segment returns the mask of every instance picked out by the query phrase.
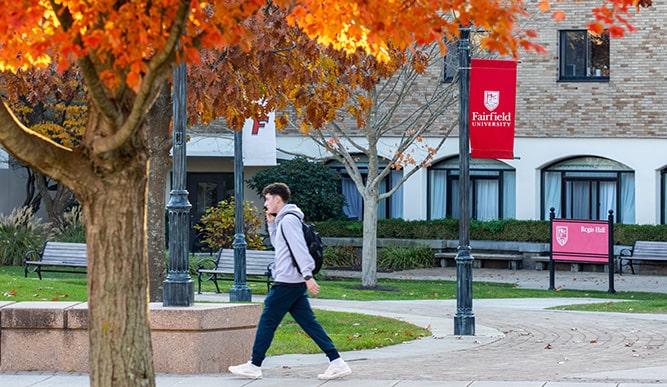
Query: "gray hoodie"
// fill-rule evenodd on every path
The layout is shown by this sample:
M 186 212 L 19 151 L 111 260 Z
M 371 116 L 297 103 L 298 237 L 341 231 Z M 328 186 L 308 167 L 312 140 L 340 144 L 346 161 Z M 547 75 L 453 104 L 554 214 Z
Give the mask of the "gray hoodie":
M 312 274 L 315 264 L 308 250 L 303 233 L 302 222 L 304 215 L 302 211 L 294 204 L 287 204 L 278 213 L 274 222 L 268 224 L 271 243 L 275 250 L 275 258 L 273 270 L 272 272 L 275 282 L 290 283 L 304 283 L 304 277 Z M 283 235 L 289 239 L 289 246 L 301 270 L 301 275 L 293 263 L 291 254 Z

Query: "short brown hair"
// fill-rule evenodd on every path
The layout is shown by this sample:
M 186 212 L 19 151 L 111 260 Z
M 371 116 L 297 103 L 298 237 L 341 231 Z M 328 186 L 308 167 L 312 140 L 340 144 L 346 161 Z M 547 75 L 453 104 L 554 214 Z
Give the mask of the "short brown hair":
M 271 195 L 276 195 L 280 196 L 284 203 L 288 203 L 291 195 L 289 187 L 285 183 L 278 182 L 267 185 L 262 191 L 262 195 L 264 196 L 268 194 Z

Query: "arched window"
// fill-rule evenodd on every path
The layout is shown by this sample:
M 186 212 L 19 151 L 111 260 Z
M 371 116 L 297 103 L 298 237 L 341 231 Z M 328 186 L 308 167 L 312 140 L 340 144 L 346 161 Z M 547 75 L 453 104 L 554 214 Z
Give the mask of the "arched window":
M 473 219 L 482 220 L 514 218 L 516 214 L 516 177 L 514 169 L 503 162 L 493 159 L 470 159 L 470 214 Z M 459 157 L 454 157 L 442 161 L 429 168 L 428 175 L 428 219 L 459 218 Z
M 554 207 L 556 217 L 572 219 L 606 220 L 609 210 L 613 210 L 616 221 L 622 223 L 635 223 L 634 171 L 622 164 L 608 159 L 589 156 L 573 158 L 556 163 L 542 170 L 542 219 L 549 219 L 550 208 Z
M 328 161 L 326 165 L 341 174 L 341 189 L 346 200 L 346 204 L 343 208 L 344 213 L 350 220 L 362 220 L 363 216 L 363 200 L 354 183 L 344 167 L 338 161 Z M 381 200 L 378 204 L 378 219 L 398 218 L 402 218 L 403 214 L 403 190 L 401 186 L 390 198 Z M 392 170 L 390 174 L 380 183 L 379 192 L 383 193 L 387 192 L 397 184 L 403 176 L 403 170 Z M 364 156 L 360 156 L 357 166 L 365 181 L 368 169 L 368 164 L 367 160 Z M 379 166 L 380 169 L 385 168 L 386 164 L 381 162 Z

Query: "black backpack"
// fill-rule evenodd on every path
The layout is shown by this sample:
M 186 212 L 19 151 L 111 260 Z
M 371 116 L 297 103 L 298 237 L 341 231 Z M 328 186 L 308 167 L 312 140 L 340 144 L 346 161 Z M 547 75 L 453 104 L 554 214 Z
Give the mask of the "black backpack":
M 308 248 L 309 252 L 315 263 L 315 267 L 312 272 L 314 276 L 320 271 L 323 264 L 323 252 L 324 246 L 321 237 L 318 232 L 316 232 L 313 224 L 309 225 L 301 221 L 305 241 Z M 286 242 L 292 258 L 293 263 L 296 267 L 298 271 L 301 275 L 301 271 L 294 257 L 293 253 L 282 228 L 280 229 Z M 287 213 L 290 214 L 299 217 L 294 213 Z

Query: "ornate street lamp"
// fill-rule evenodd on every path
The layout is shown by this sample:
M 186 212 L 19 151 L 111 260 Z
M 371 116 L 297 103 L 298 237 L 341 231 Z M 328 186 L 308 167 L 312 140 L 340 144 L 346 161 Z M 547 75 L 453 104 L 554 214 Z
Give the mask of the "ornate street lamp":
M 186 98 L 187 68 L 185 64 L 181 64 L 174 70 L 173 101 L 173 184 L 169 201 L 167 205 L 169 224 L 169 259 L 168 274 L 163 284 L 163 306 L 192 306 L 194 302 L 194 283 L 189 274 L 188 258 L 189 254 L 189 222 L 191 205 L 188 199 L 188 192 L 186 188 Z
M 454 319 L 454 335 L 475 335 L 475 322 L 472 307 L 472 266 L 473 258 L 470 252 L 470 235 L 469 187 L 470 183 L 469 172 L 469 120 L 468 116 L 470 91 L 470 46 L 469 42 L 470 26 L 460 26 L 459 51 L 459 155 L 460 164 L 459 183 L 459 244 L 456 258 L 457 288 L 457 309 Z
M 235 234 L 233 243 L 234 253 L 234 285 L 230 290 L 230 301 L 235 302 L 251 302 L 251 289 L 247 286 L 246 279 L 246 247 L 247 245 L 244 233 L 244 216 L 243 211 L 244 207 L 243 178 L 243 157 L 242 134 L 241 130 L 236 130 L 234 136 L 234 185 L 235 207 Z

